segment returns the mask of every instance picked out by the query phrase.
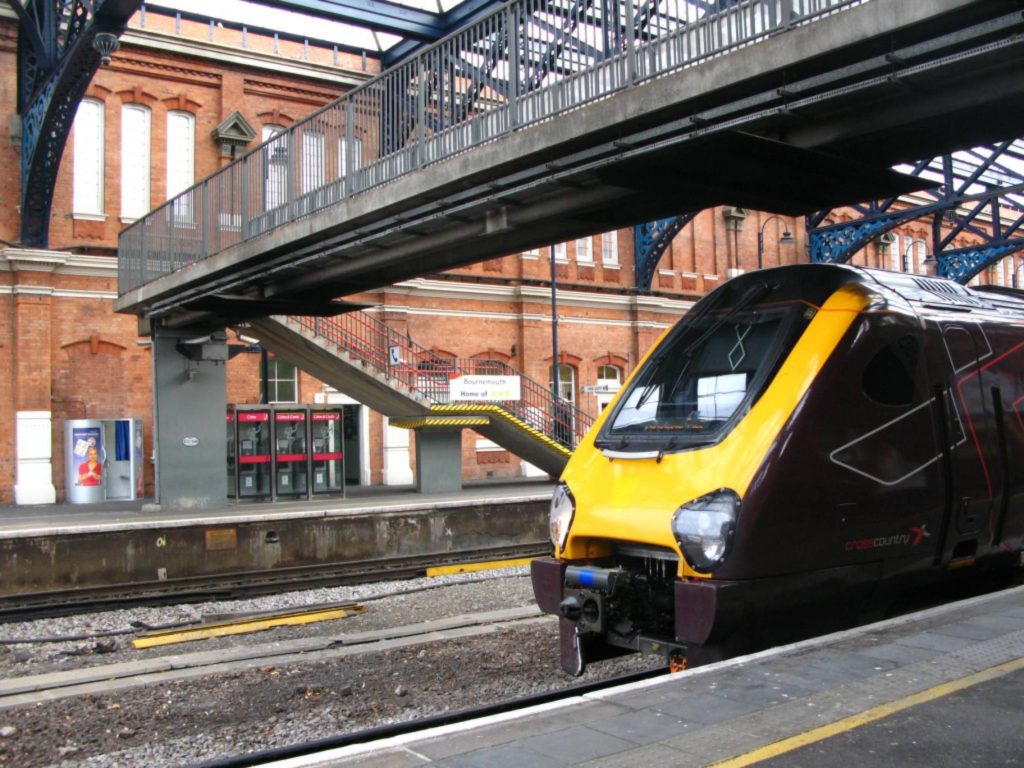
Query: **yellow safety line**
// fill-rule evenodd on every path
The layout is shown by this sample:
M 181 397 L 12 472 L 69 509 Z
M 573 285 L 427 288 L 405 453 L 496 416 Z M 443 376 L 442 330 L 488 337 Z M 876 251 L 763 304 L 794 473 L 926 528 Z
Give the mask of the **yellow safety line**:
M 918 705 L 932 701 L 1024 668 L 1024 658 L 1019 658 L 987 669 L 869 709 L 862 712 L 779 741 L 738 756 L 714 763 L 707 768 L 743 768 L 860 727 Z
M 362 612 L 363 606 L 357 603 L 340 608 L 294 613 L 249 620 L 224 622 L 183 630 L 175 630 L 150 634 L 133 640 L 132 645 L 134 649 L 140 649 L 210 638 L 261 631 L 278 626 L 293 626 L 344 618 L 354 613 Z
M 478 563 L 469 563 L 430 567 L 426 569 L 426 576 L 431 577 L 495 569 L 515 567 L 530 564 L 534 558 L 533 557 Z

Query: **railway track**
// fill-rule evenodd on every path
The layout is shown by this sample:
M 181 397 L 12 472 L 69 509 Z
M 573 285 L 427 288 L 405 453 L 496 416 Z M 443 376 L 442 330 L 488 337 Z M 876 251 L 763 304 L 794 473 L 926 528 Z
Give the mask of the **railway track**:
M 514 560 L 548 554 L 551 545 L 546 542 L 509 547 L 468 550 L 431 555 L 355 561 L 171 579 L 4 595 L 0 595 L 0 623 L 28 620 L 93 611 L 139 606 L 212 600 L 225 600 L 304 589 L 410 578 L 424 575 L 428 568 L 459 564 L 467 565 Z
M 0 679 L 0 712 L 13 707 L 37 705 L 75 696 L 106 694 L 133 687 L 146 686 L 268 665 L 278 666 L 340 658 L 360 654 L 387 651 L 491 633 L 499 627 L 546 620 L 535 605 L 468 614 L 380 630 L 324 635 L 206 651 L 184 652 L 110 664 L 88 666 L 70 670 Z

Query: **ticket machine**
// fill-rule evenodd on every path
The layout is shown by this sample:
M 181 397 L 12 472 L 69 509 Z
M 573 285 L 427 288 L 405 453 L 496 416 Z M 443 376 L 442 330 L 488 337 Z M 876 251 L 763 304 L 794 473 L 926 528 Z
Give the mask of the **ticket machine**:
M 274 497 L 291 496 L 305 496 L 309 493 L 308 480 L 309 459 L 308 446 L 308 434 L 309 412 L 308 408 L 300 406 L 286 409 L 277 409 L 273 410 L 274 436 Z
M 228 412 L 229 429 L 233 428 L 234 438 L 233 447 L 230 440 L 228 445 L 229 467 L 234 463 L 235 471 L 234 496 L 236 498 L 266 498 L 272 494 L 271 410 L 267 407 L 253 407 L 237 406 Z M 232 462 L 232 446 L 234 450 L 234 462 Z
M 335 493 L 343 493 L 345 488 L 345 473 L 343 447 L 343 411 L 340 407 L 311 408 L 310 421 L 312 452 L 312 494 Z

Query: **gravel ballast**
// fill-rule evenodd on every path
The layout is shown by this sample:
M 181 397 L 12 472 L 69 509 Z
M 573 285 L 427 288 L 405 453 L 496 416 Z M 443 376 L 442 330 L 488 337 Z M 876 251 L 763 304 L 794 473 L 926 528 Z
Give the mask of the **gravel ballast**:
M 270 664 L 103 694 L 75 696 L 41 704 L 0 710 L 0 766 L 176 766 L 304 742 L 400 721 L 497 702 L 661 665 L 657 659 L 635 655 L 593 665 L 581 679 L 568 678 L 559 668 L 557 622 L 547 617 L 508 625 L 486 635 L 306 663 Z M 0 626 L 0 672 L 5 679 L 178 654 L 385 629 L 466 614 L 534 604 L 526 569 L 519 569 L 300 592 L 255 599 L 163 608 L 134 609 Z M 159 625 L 193 621 L 203 616 L 250 613 L 354 601 L 363 602 L 366 611 L 346 619 L 139 651 L 131 647 L 132 634 L 105 635 L 131 627 L 132 622 Z M 32 643 L 11 641 L 89 635 L 96 637 L 58 642 Z

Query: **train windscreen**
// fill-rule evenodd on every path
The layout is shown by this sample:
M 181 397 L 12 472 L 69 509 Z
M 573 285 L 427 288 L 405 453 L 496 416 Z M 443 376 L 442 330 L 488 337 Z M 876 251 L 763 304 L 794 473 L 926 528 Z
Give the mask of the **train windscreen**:
M 787 351 L 795 342 L 803 325 L 800 308 L 794 305 L 766 308 L 745 308 L 741 301 L 732 307 L 697 313 L 684 319 L 651 357 L 623 395 L 597 438 L 597 447 L 624 450 L 673 450 L 716 441 L 726 434 L 736 418 L 750 406 L 764 389 Z M 756 301 L 756 296 L 746 302 L 748 307 Z

